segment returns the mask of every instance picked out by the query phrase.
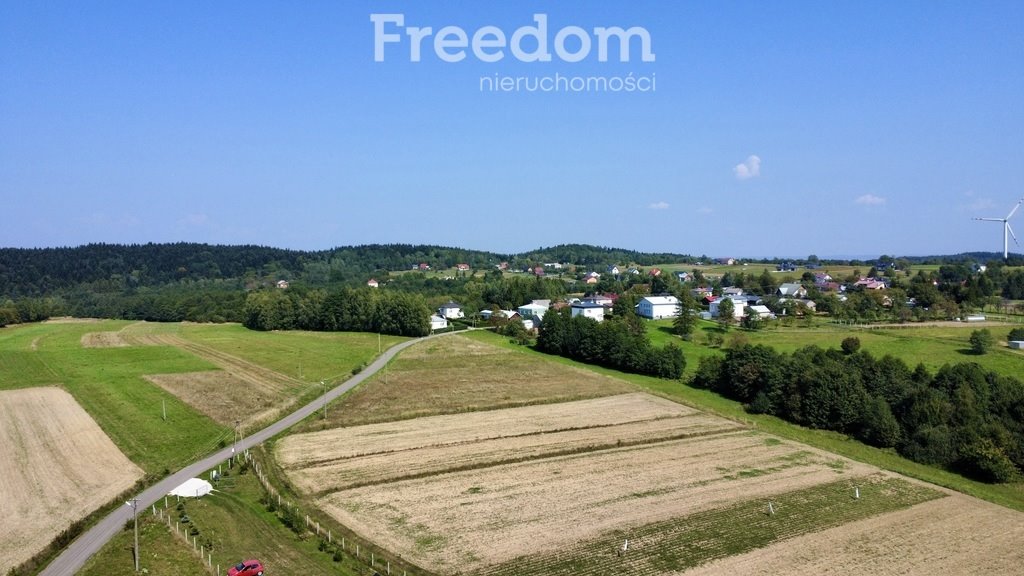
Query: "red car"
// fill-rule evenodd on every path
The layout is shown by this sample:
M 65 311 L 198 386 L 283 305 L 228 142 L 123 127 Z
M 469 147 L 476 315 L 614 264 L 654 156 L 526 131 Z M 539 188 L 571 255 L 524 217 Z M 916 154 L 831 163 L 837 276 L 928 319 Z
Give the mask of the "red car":
M 263 576 L 265 570 L 259 560 L 251 559 L 239 563 L 236 565 L 228 569 L 227 576 Z

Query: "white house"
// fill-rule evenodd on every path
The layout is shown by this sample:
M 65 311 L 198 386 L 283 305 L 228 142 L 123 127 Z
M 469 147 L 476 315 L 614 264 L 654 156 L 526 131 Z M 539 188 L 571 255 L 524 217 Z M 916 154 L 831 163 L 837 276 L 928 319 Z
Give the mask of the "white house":
M 464 313 L 460 304 L 454 302 L 454 301 L 450 301 L 442 306 L 438 309 L 438 315 L 439 315 L 447 319 L 455 319 L 464 318 Z
M 598 294 L 593 295 L 584 297 L 580 302 L 595 304 L 606 307 L 612 307 L 614 304 L 614 299 L 610 295 Z
M 645 318 L 654 319 L 673 318 L 678 316 L 679 312 L 679 300 L 674 296 L 648 296 L 641 299 L 636 307 L 637 314 Z
M 517 310 L 521 318 L 526 319 L 535 319 L 539 321 L 542 320 L 550 306 L 546 306 L 540 303 L 535 302 L 527 305 L 520 306 Z
M 286 280 L 280 280 L 276 282 L 276 287 L 279 289 L 287 289 L 289 286 L 289 282 Z
M 805 288 L 801 284 L 795 283 L 782 283 L 777 290 L 777 295 L 783 297 L 789 297 L 802 298 L 806 296 L 807 292 Z
M 571 316 L 574 317 L 582 315 L 582 316 L 593 319 L 599 322 L 603 321 L 605 309 L 603 305 L 591 302 L 579 302 L 571 305 Z
M 760 319 L 774 319 L 775 316 L 767 306 L 761 305 L 754 305 L 749 307 Z
M 620 274 L 620 272 L 619 268 L 615 265 L 609 265 L 607 269 L 608 274 L 616 275 L 616 276 Z
M 744 314 L 744 308 L 749 304 L 745 297 L 740 296 L 726 297 L 724 296 L 717 299 L 709 304 L 709 311 L 712 317 L 719 318 L 719 305 L 725 300 L 730 300 L 733 304 L 733 316 L 737 319 L 741 318 Z
M 430 319 L 431 327 L 431 331 L 435 331 L 447 328 L 448 326 L 448 322 L 446 318 L 442 316 L 438 315 L 432 315 Z
M 740 296 L 744 294 L 744 290 L 742 288 L 734 287 L 727 287 L 722 289 L 722 294 L 725 296 Z
M 379 282 L 375 279 L 371 279 L 367 281 L 367 286 L 373 288 L 378 288 L 379 286 Z

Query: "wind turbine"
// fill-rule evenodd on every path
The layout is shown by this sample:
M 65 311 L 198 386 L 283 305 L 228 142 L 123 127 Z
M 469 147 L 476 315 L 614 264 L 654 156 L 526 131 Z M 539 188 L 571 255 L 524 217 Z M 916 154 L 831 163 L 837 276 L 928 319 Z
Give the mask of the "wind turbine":
M 1008 259 L 1008 239 L 1012 236 L 1016 244 L 1020 247 L 1020 245 L 1008 222 L 1019 208 L 1024 201 L 1023 197 L 1011 210 L 1005 218 L 975 218 L 973 220 L 1002 222 L 1004 226 L 1004 260 Z

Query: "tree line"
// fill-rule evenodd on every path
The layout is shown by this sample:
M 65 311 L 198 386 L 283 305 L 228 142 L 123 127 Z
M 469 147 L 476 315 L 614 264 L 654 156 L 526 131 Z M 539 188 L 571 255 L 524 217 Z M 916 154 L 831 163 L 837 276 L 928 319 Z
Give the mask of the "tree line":
M 574 359 L 583 362 L 630 372 L 670 379 L 680 379 L 685 368 L 685 359 L 680 348 L 671 343 L 662 348 L 654 347 L 648 338 L 644 324 L 637 316 L 628 314 L 601 322 L 579 315 L 572 317 L 568 307 L 561 310 L 551 310 L 545 315 L 537 339 L 537 348 L 544 352 Z
M 859 341 L 852 337 L 844 341 L 842 350 L 806 346 L 788 355 L 763 345 L 740 345 L 726 351 L 726 355 L 702 358 L 693 383 L 745 404 L 750 412 L 774 415 L 797 424 L 845 433 L 875 447 L 892 448 L 913 461 L 944 467 L 985 482 L 1006 482 L 1017 478 L 1024 469 L 1024 382 L 984 369 L 976 363 L 947 364 L 932 375 L 922 364 L 911 370 L 904 362 L 888 355 L 877 359 L 865 351 L 859 351 Z
M 366 288 L 346 288 L 334 291 L 320 289 L 306 290 L 284 290 L 270 289 L 250 292 L 244 302 L 243 325 L 254 330 L 292 330 L 378 332 L 385 334 L 416 337 L 429 334 L 431 312 L 422 296 L 403 292 L 383 291 Z

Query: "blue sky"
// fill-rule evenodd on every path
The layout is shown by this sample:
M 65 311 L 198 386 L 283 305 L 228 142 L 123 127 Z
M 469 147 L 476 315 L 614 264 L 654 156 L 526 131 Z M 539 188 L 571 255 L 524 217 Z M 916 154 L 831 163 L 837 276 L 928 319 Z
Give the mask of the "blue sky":
M 1024 3 L 1018 2 L 382 2 L 89 2 L 7 3 L 0 18 L 0 247 L 187 241 L 313 249 L 364 243 L 427 243 L 509 252 L 570 242 L 717 256 L 917 255 L 1001 249 L 1001 226 L 971 217 L 1003 217 L 1024 193 Z M 507 46 L 499 63 L 481 62 L 468 47 L 463 62 L 442 62 L 427 36 L 419 63 L 410 61 L 408 36 L 385 46 L 384 61 L 374 62 L 374 14 L 404 14 L 403 34 L 410 27 L 461 27 L 470 38 L 481 26 L 497 26 L 507 37 L 545 13 L 551 62 L 520 62 Z M 656 88 L 645 92 L 481 91 L 481 77 L 652 78 Z M 637 38 L 626 61 L 598 62 L 594 27 L 645 28 L 656 60 L 643 63 Z M 591 53 L 580 62 L 561 61 L 553 47 L 557 32 L 575 25 L 591 35 Z M 579 50 L 579 40 L 570 34 L 564 49 Z

